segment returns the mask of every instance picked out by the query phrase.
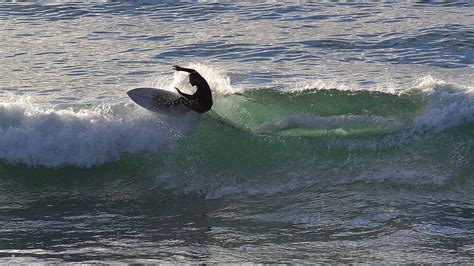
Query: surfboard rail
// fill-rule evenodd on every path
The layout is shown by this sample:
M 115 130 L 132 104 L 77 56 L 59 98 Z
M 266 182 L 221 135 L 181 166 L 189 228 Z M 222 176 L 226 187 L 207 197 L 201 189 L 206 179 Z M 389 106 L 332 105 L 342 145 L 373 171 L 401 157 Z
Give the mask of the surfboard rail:
M 168 114 L 175 115 L 182 115 L 193 110 L 188 107 L 182 104 L 176 104 L 175 100 L 181 96 L 179 94 L 166 90 L 156 88 L 144 87 L 140 87 L 127 91 L 127 95 L 131 98 L 130 99 L 140 106 L 148 110 L 155 112 Z

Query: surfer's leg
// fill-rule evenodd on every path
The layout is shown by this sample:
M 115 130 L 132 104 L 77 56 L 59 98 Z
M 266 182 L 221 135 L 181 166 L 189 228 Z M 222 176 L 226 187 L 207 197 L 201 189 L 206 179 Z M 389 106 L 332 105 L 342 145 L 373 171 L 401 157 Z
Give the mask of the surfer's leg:
M 181 104 L 188 106 L 189 104 L 189 103 L 188 99 L 184 98 L 185 97 L 181 97 L 179 98 L 175 100 L 174 100 L 172 105 L 175 106 Z
M 180 97 L 173 102 L 173 106 L 179 105 L 180 104 L 184 105 L 193 110 L 199 113 L 202 113 L 200 106 L 198 101 L 194 100 L 190 100 L 186 98 L 182 97 Z
M 203 108 L 202 104 L 199 101 L 195 100 L 193 101 L 189 101 L 187 105 L 185 106 L 187 106 L 193 110 L 199 113 L 203 113 L 207 111 L 207 109 Z

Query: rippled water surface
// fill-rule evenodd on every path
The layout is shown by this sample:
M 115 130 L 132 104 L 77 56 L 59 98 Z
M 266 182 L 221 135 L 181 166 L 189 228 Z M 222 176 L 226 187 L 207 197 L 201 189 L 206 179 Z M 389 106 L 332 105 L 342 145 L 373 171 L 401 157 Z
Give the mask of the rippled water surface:
M 192 3 L 143 1 L 139 2 L 98 3 L 0 2 L 0 263 L 64 262 L 207 263 L 240 262 L 273 263 L 473 263 L 474 251 L 474 89 L 474 6 L 469 3 L 317 3 L 243 2 Z M 192 93 L 186 74 L 172 73 L 173 64 L 196 68 L 208 81 L 213 92 L 214 107 L 207 115 L 188 114 L 178 118 L 146 111 L 127 98 L 127 90 L 143 86 L 172 90 L 175 86 Z

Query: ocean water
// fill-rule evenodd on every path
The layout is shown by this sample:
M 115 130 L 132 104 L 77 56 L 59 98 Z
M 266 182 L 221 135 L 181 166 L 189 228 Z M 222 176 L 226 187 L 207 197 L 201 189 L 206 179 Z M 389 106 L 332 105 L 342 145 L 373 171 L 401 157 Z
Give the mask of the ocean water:
M 66 2 L 9 2 L 0 2 L 0 263 L 60 263 L 64 262 L 149 263 L 474 263 L 474 6 L 470 3 L 396 3 L 227 2 Z M 150 112 L 134 104 L 126 95 L 127 90 L 144 86 L 172 90 L 176 86 L 192 94 L 186 75 L 172 72 L 173 64 L 196 68 L 208 81 L 213 91 L 214 108 L 204 115 L 190 114 L 178 118 Z

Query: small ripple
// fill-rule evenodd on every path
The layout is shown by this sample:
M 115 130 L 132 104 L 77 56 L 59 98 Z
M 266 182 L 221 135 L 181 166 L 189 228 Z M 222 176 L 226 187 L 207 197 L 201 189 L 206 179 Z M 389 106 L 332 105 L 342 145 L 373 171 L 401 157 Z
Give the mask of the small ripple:
M 59 51 L 47 51 L 49 52 L 44 52 L 32 54 L 36 56 L 51 55 L 55 55 L 64 54 L 67 52 Z
M 163 35 L 158 35 L 156 36 L 147 36 L 145 39 L 145 40 L 150 41 L 163 41 L 173 38 L 173 36 Z
M 28 54 L 29 53 L 23 52 L 19 52 L 21 53 L 16 53 L 11 55 L 7 55 L 3 58 L 12 58 Z
M 327 39 L 323 39 L 319 40 L 310 40 L 298 42 L 301 44 L 305 46 L 314 48 L 333 49 L 353 49 L 357 46 L 350 42 L 345 40 Z
M 467 230 L 462 229 L 451 226 L 435 224 L 428 224 L 430 223 L 426 224 L 419 225 L 415 227 L 417 229 L 414 229 L 423 233 L 439 235 L 456 235 L 463 234 L 467 232 Z

